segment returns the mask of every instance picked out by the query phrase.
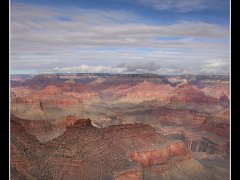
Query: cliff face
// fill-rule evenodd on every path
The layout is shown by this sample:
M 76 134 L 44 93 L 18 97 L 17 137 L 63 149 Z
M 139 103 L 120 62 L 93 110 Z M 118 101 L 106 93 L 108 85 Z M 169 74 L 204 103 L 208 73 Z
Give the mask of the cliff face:
M 181 142 L 175 142 L 158 149 L 156 150 L 152 150 L 140 152 L 138 151 L 133 151 L 129 153 L 129 156 L 133 162 L 134 161 L 139 162 L 142 167 L 149 167 L 153 166 L 157 164 L 166 164 L 168 160 L 172 157 L 177 156 L 183 156 L 187 154 L 187 149 L 183 143 Z
M 183 141 L 186 146 L 187 147 L 193 152 L 204 152 L 210 155 L 220 155 L 225 158 L 228 159 L 229 157 L 229 150 L 228 148 L 229 142 L 227 141 L 220 144 L 218 144 L 214 142 L 207 138 L 203 137 L 193 134 L 186 134 L 185 132 L 181 131 L 172 131 L 168 132 L 162 133 L 167 137 L 171 139 Z
M 184 128 L 192 129 L 197 132 L 206 131 L 204 138 L 209 138 L 216 135 L 227 141 L 229 138 L 229 102 L 228 87 L 229 83 L 225 80 L 208 77 L 171 77 L 170 81 L 166 78 L 154 76 L 109 76 L 103 77 L 91 75 L 73 75 L 63 75 L 59 76 L 55 75 L 38 76 L 21 81 L 22 85 L 15 86 L 11 88 L 11 114 L 22 119 L 38 121 L 49 121 L 49 124 L 53 124 L 50 129 L 57 129 L 53 126 L 59 126 L 60 121 L 65 121 L 67 116 L 72 115 L 76 118 L 91 118 L 94 123 L 99 127 L 104 127 L 112 125 L 135 123 L 144 123 L 152 125 L 156 129 L 163 129 L 167 126 L 180 126 Z M 80 83 L 77 81 L 88 77 L 90 83 Z M 74 78 L 77 83 L 63 83 L 70 78 Z M 60 128 L 61 133 L 57 133 L 53 132 L 50 136 L 57 137 L 53 134 L 61 134 L 65 130 Z M 217 89 L 216 96 L 213 92 Z M 213 138 L 210 139 L 215 142 Z
M 212 83 L 205 83 L 207 82 L 203 83 L 205 82 L 201 83 L 204 84 L 205 87 L 201 89 L 204 93 L 213 97 L 220 98 L 222 96 L 226 96 L 229 100 L 230 95 L 229 90 L 229 82 L 227 81 L 221 82 L 223 81 L 218 81 L 218 83 L 214 83 L 214 81 L 210 82 Z
M 215 97 L 212 91 L 206 90 L 207 86 L 201 89 L 196 86 L 189 83 L 184 79 L 185 82 L 173 87 L 170 83 L 160 81 L 158 84 L 155 81 L 162 78 L 155 78 L 156 80 L 152 82 L 143 78 L 139 79 L 135 82 L 133 78 L 123 78 L 119 81 L 118 77 L 103 79 L 99 82 L 86 84 L 80 83 L 72 84 L 60 83 L 48 82 L 54 79 L 62 79 L 58 77 L 39 77 L 32 78 L 33 83 L 36 79 L 43 78 L 44 84 L 43 88 L 40 84 L 38 84 L 40 89 L 33 88 L 32 86 L 20 86 L 11 88 L 13 106 L 19 103 L 27 103 L 43 101 L 57 105 L 72 105 L 82 101 L 88 101 L 93 99 L 97 99 L 101 101 L 109 100 L 113 100 L 117 103 L 140 103 L 145 101 L 156 100 L 165 103 L 186 103 L 216 105 L 220 102 L 227 105 L 229 99 L 229 95 L 221 90 L 223 88 L 218 88 L 222 93 Z M 218 83 L 212 83 L 208 88 L 219 87 Z M 226 90 L 227 85 L 223 86 Z M 78 101 L 74 100 L 78 98 Z
M 193 161 L 203 172 L 207 173 L 201 165 L 193 157 L 189 151 L 182 142 L 176 141 L 169 142 L 166 138 L 161 135 L 156 133 L 150 126 L 140 124 L 113 126 L 108 128 L 100 129 L 96 128 L 92 125 L 90 120 L 77 120 L 74 125 L 68 127 L 65 133 L 57 138 L 46 143 L 40 143 L 31 135 L 26 133 L 25 129 L 15 120 L 11 120 L 11 170 L 13 179 L 18 177 L 42 179 L 50 178 L 55 179 L 127 179 L 140 179 L 147 178 L 151 176 L 158 177 L 173 170 L 177 164 L 187 161 Z M 205 174 L 199 173 L 192 171 L 198 176 L 205 177 Z M 181 173 L 180 177 L 184 178 L 188 178 Z M 188 170 L 194 169 L 189 165 Z
M 178 86 L 177 87 L 174 91 L 175 96 L 172 97 L 175 97 L 171 99 L 174 101 L 187 102 L 199 103 L 210 104 L 217 104 L 218 100 L 216 98 L 207 96 L 204 92 L 199 89 L 198 89 L 191 85 L 186 83 L 187 84 L 182 84 Z
M 219 76 L 175 76 L 131 75 L 86 74 L 66 75 L 40 75 L 33 77 L 13 77 L 11 89 L 11 119 L 20 124 L 12 126 L 15 138 L 13 138 L 13 153 L 18 154 L 13 168 L 14 176 L 20 178 L 29 174 L 29 177 L 38 177 L 44 171 L 48 179 L 52 177 L 67 179 L 70 174 L 75 174 L 74 179 L 94 179 L 87 170 L 93 168 L 98 169 L 93 174 L 104 179 L 130 179 L 146 177 L 150 179 L 172 179 L 192 175 L 185 173 L 194 171 L 194 175 L 201 177 L 206 172 L 193 157 L 190 151 L 196 154 L 206 153 L 206 158 L 219 155 L 228 161 L 229 155 L 229 81 L 227 77 Z M 26 173 L 23 169 L 28 169 L 25 164 L 31 164 L 34 173 Z M 33 154 L 26 157 L 22 149 L 27 150 Z M 91 122 L 87 121 L 77 122 L 77 119 L 91 119 Z M 188 170 L 188 164 L 192 164 L 195 169 Z M 37 156 L 30 158 L 34 154 L 33 150 L 37 151 Z M 39 158 L 38 164 L 34 163 L 34 159 Z M 58 174 L 59 170 L 69 172 Z M 214 160 L 214 167 L 219 163 Z M 22 170 L 18 169 L 23 163 Z M 22 161 L 17 164 L 18 158 Z M 30 143 L 22 145 L 25 141 Z M 93 150 L 96 146 L 98 150 Z

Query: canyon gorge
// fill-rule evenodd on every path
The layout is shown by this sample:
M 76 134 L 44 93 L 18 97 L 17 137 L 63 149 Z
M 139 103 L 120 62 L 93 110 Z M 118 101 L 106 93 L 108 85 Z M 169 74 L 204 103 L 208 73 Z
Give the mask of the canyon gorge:
M 11 179 L 74 179 L 89 180 L 93 179 L 137 180 L 148 179 L 152 180 L 159 179 L 229 179 L 230 135 L 230 108 L 229 77 L 224 75 L 186 75 L 164 76 L 148 74 L 77 74 L 73 74 L 11 75 L 11 105 L 10 109 L 11 115 Z

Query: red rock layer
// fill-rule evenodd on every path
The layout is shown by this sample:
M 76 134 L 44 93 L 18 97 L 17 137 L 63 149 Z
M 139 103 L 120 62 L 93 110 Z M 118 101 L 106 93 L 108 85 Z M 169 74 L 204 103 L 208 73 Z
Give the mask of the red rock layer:
M 141 179 L 145 176 L 143 173 L 145 167 L 153 167 L 160 164 L 167 165 L 170 159 L 174 165 L 174 157 L 182 157 L 187 156 L 192 153 L 188 152 L 181 142 L 167 142 L 164 137 L 154 132 L 153 128 L 147 125 L 140 124 L 113 126 L 108 128 L 100 129 L 93 127 L 90 120 L 77 120 L 74 125 L 68 127 L 66 132 L 61 136 L 53 140 L 46 143 L 40 143 L 32 136 L 26 133 L 23 127 L 14 120 L 11 120 L 11 144 L 12 148 L 11 153 L 11 157 L 12 177 L 16 178 L 22 176 L 26 178 L 30 176 L 36 179 L 97 179 Z M 73 117 L 69 116 L 66 121 L 71 123 L 75 121 Z M 33 164 L 32 168 L 26 168 L 26 164 Z M 172 168 L 172 164 L 168 167 Z
M 141 180 L 143 179 L 143 175 L 141 169 L 139 168 L 140 169 L 135 169 L 131 170 L 131 169 L 126 171 L 120 172 L 115 173 L 114 178 L 116 180 Z
M 162 164 L 167 163 L 167 162 L 170 158 L 174 156 L 178 156 L 187 154 L 187 150 L 183 142 L 175 142 L 177 143 L 172 143 L 168 145 L 167 144 L 164 148 L 160 148 L 156 150 L 144 151 L 143 152 L 135 151 L 129 153 L 129 158 L 130 156 L 131 160 L 136 161 L 140 163 L 142 167 L 150 167 L 157 164 Z

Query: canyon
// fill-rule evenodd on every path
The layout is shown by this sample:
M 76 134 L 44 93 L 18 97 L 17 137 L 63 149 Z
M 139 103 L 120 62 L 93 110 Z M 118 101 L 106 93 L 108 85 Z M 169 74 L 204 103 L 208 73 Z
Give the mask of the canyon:
M 163 76 L 147 74 L 125 74 L 120 75 L 106 74 L 45 74 L 40 75 L 12 75 L 11 81 L 11 179 L 114 179 L 120 180 L 128 179 L 229 179 L 230 134 L 229 107 L 230 96 L 229 91 L 229 77 L 221 75 L 210 76 L 204 75 Z

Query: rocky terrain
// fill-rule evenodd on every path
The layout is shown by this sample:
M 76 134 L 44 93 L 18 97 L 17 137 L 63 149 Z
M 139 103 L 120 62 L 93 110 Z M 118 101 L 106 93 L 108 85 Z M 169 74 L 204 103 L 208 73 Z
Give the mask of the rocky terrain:
M 69 126 L 63 134 L 53 140 L 46 143 L 41 143 L 32 135 L 26 132 L 26 126 L 21 126 L 22 120 L 13 117 L 11 121 L 11 173 L 12 179 L 98 179 L 117 179 L 115 180 L 125 179 L 190 179 L 194 176 L 194 179 L 225 179 L 227 175 L 219 177 L 211 171 L 207 170 L 202 164 L 195 160 L 191 151 L 186 147 L 182 141 L 172 140 L 168 139 L 160 134 L 155 132 L 154 128 L 145 124 L 137 124 L 115 125 L 104 128 L 100 128 L 94 127 L 89 119 L 76 120 L 73 125 Z
M 49 74 L 47 75 L 13 75 L 11 80 L 11 174 L 13 179 L 69 179 L 69 175 L 73 179 L 179 179 L 178 177 L 185 179 L 228 179 L 229 173 L 229 115 L 229 76 L 196 76 L 192 75 L 178 76 L 166 76 L 133 74 L 123 75 L 101 74 Z

